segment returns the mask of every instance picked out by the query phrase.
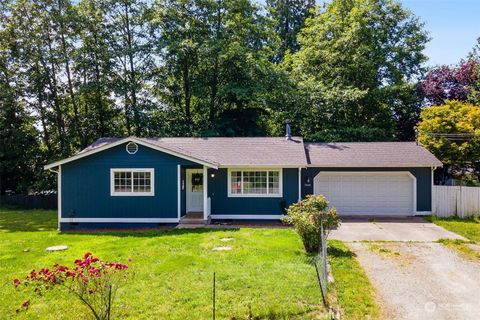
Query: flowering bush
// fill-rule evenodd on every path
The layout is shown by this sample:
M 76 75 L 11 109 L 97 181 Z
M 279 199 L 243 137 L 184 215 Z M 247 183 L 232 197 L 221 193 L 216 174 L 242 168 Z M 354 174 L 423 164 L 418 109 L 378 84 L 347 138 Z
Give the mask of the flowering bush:
M 24 280 L 16 279 L 12 280 L 16 288 L 22 286 L 30 288 L 40 295 L 49 290 L 56 288 L 63 289 L 77 297 L 80 301 L 88 307 L 95 319 L 100 320 L 110 319 L 112 304 L 117 291 L 128 279 L 128 265 L 119 263 L 107 262 L 95 257 L 90 253 L 86 253 L 82 259 L 78 259 L 74 261 L 74 266 L 70 268 L 66 266 L 55 264 L 52 269 L 43 268 L 39 271 L 33 270 L 30 273 Z M 28 309 L 30 303 L 27 299 L 17 311 L 18 312 L 24 309 Z
M 297 232 L 301 237 L 306 251 L 311 254 L 314 254 L 319 252 L 321 244 L 320 238 L 321 234 L 321 224 L 323 224 L 324 236 L 328 237 L 329 231 L 334 228 L 338 227 L 341 224 L 335 208 L 328 208 L 329 203 L 323 195 L 307 195 L 307 197 L 303 200 L 293 204 L 287 209 L 287 216 L 281 220 L 286 223 L 292 224 Z

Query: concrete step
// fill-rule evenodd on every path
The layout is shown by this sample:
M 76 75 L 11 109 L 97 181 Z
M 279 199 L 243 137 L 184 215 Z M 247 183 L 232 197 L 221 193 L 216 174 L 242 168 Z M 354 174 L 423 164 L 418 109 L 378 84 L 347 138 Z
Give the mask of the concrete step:
M 202 225 L 205 224 L 203 219 L 196 219 L 188 218 L 184 218 L 180 220 L 179 224 L 183 225 L 184 224 L 198 224 Z

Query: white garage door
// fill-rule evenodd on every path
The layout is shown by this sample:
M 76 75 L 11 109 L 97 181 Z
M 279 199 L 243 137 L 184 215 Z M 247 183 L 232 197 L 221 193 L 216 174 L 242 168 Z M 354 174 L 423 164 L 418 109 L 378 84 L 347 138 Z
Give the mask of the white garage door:
M 314 178 L 314 190 L 315 194 L 321 194 L 325 196 L 332 206 L 337 208 L 337 212 L 342 215 L 413 215 L 413 209 L 415 204 L 414 189 L 415 178 L 406 172 L 321 172 Z

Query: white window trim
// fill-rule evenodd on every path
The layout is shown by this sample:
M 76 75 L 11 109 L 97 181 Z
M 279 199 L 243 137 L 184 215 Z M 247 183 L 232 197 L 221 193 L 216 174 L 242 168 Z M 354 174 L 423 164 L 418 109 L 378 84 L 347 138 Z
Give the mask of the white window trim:
M 273 168 L 228 168 L 228 197 L 237 198 L 283 198 L 283 169 Z M 263 171 L 274 171 L 279 172 L 279 194 L 243 194 L 243 171 L 250 171 L 249 172 L 256 171 L 254 172 Z M 242 194 L 235 194 L 231 192 L 231 175 L 232 171 L 242 171 L 242 184 L 241 186 L 242 190 Z M 267 190 L 268 188 L 268 173 L 267 175 Z
M 154 196 L 155 194 L 154 189 L 155 185 L 154 180 L 154 168 L 110 168 L 110 195 L 113 196 Z M 151 180 L 151 192 L 115 192 L 114 187 L 115 187 L 114 176 L 115 171 L 116 172 L 150 172 Z M 133 183 L 132 188 L 133 190 Z

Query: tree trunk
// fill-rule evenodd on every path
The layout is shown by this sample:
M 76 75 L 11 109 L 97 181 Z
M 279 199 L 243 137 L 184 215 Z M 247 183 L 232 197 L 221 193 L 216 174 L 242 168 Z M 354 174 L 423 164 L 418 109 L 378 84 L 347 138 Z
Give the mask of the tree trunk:
M 65 69 L 67 77 L 68 90 L 74 113 L 73 126 L 72 130 L 76 136 L 81 141 L 83 140 L 83 136 L 81 132 L 80 126 L 78 106 L 77 105 L 74 92 L 70 66 L 70 59 L 67 53 L 67 46 L 66 42 L 65 35 L 66 30 L 65 29 L 64 18 L 62 12 L 62 0 L 58 1 L 59 16 L 60 36 L 63 56 L 65 64 Z
M 137 95 L 136 88 L 137 90 L 136 79 L 136 73 L 134 65 L 133 48 L 133 33 L 131 29 L 130 22 L 129 9 L 129 5 L 125 2 L 124 8 L 125 10 L 125 24 L 127 40 L 128 52 L 129 66 L 129 70 L 130 86 L 129 84 L 130 92 L 130 97 L 132 110 L 134 118 L 135 126 L 135 133 L 137 136 L 141 136 L 141 129 L 140 118 L 138 110 L 137 101 Z
M 185 119 L 188 124 L 190 124 L 191 118 L 191 112 L 190 107 L 191 101 L 190 82 L 188 58 L 184 57 L 183 63 L 182 65 L 183 87 L 184 92 L 185 114 Z

